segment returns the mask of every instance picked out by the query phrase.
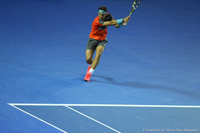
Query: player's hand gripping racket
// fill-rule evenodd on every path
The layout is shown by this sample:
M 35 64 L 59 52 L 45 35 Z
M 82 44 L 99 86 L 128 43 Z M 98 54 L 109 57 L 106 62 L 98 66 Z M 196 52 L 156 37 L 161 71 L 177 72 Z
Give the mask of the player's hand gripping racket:
M 141 0 L 134 0 L 131 11 L 129 15 L 129 18 L 133 12 L 137 9 L 141 2 Z M 124 23 L 124 25 L 127 25 L 127 23 Z

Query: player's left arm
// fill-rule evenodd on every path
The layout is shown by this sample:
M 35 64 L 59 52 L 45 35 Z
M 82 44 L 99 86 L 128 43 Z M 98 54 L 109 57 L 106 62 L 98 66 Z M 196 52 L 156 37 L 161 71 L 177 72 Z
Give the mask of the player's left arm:
M 113 19 L 112 15 L 109 13 L 108 14 L 107 12 L 106 17 L 104 20 L 103 26 L 110 26 L 117 25 L 117 20 Z
M 128 21 L 130 20 L 130 16 L 127 17 L 123 19 L 123 23 L 119 24 L 118 24 L 113 25 L 117 28 L 119 28 L 125 25 L 127 25 Z M 105 21 L 112 21 L 112 22 L 116 21 L 110 13 L 108 14 L 107 15 Z
M 109 26 L 113 25 L 117 28 L 119 28 L 124 25 L 121 24 L 127 23 L 128 23 L 128 22 L 130 18 L 129 16 L 123 19 L 121 19 L 115 20 L 112 16 L 111 14 L 107 14 L 105 21 L 103 24 L 103 26 Z
M 107 14 L 105 22 L 106 21 L 116 21 L 111 14 Z M 119 28 L 118 25 L 118 24 L 113 25 L 117 28 Z

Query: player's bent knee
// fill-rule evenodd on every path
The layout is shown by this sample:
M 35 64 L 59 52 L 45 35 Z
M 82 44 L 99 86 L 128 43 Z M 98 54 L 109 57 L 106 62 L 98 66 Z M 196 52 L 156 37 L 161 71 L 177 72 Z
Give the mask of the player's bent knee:
M 86 59 L 87 64 L 92 64 L 92 59 Z

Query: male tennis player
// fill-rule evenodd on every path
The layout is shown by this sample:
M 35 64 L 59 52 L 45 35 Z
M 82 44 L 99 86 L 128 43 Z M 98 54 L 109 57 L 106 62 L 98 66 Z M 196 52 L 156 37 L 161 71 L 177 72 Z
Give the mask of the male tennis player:
M 106 38 L 107 32 L 107 26 L 114 26 L 117 28 L 123 27 L 126 22 L 127 24 L 130 18 L 131 17 L 127 17 L 123 19 L 119 19 L 115 20 L 112 16 L 113 15 L 109 14 L 107 8 L 104 6 L 103 6 L 98 9 L 98 15 L 94 20 L 92 24 L 92 29 L 90 33 L 89 38 L 86 49 L 86 61 L 89 65 L 86 76 L 85 76 L 84 80 L 88 82 L 90 81 L 91 75 L 92 75 L 100 60 L 101 55 L 103 52 L 105 48 L 107 42 L 108 42 Z M 93 55 L 96 50 L 96 54 L 94 60 L 93 59 Z

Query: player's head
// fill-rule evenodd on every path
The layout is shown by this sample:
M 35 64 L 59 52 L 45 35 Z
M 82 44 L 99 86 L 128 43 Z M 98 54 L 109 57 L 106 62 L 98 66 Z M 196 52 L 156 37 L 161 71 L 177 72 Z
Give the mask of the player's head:
M 98 8 L 98 15 L 100 19 L 101 20 L 105 19 L 106 15 L 108 11 L 106 7 L 104 6 L 102 6 Z

